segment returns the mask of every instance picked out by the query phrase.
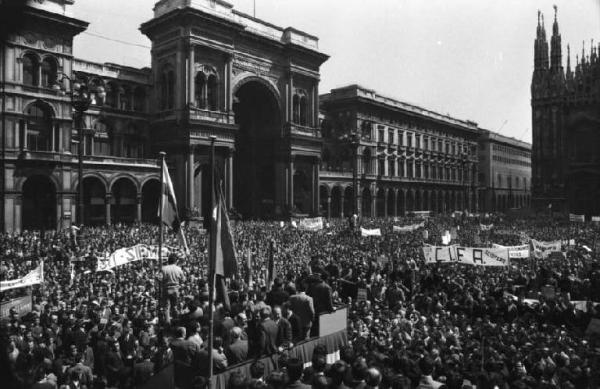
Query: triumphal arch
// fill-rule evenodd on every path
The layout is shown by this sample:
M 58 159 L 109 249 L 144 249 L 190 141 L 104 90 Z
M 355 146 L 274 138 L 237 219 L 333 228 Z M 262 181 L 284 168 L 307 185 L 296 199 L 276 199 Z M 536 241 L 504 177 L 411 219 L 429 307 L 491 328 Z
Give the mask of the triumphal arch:
M 151 132 L 155 151 L 165 150 L 181 208 L 191 216 L 205 216 L 209 205 L 209 154 L 211 137 L 216 137 L 216 173 L 229 205 L 245 218 L 269 218 L 282 217 L 293 213 L 314 214 L 318 212 L 319 180 L 318 175 L 321 141 L 318 127 L 320 66 L 329 57 L 319 51 L 317 37 L 290 27 L 282 28 L 237 11 L 231 4 L 220 0 L 163 0 L 156 3 L 153 18 L 139 28 L 152 42 L 152 75 L 154 84 Z

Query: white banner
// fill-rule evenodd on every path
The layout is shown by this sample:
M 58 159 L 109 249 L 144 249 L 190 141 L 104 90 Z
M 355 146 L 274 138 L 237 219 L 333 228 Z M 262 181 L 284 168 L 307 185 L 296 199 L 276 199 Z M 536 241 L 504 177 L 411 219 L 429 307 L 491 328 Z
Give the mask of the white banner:
M 97 266 L 97 271 L 110 271 L 114 268 L 144 259 L 158 260 L 158 246 L 152 245 L 139 244 L 134 246 L 119 249 L 115 251 L 106 258 L 98 259 Z M 162 258 L 166 259 L 172 250 L 166 247 L 162 247 Z
M 538 241 L 534 239 L 530 239 L 532 244 L 534 252 L 534 257 L 538 258 L 545 259 L 553 252 L 561 252 L 561 241 L 546 242 Z
M 481 248 L 461 247 L 456 244 L 451 246 L 423 246 L 423 252 L 426 263 L 440 263 L 449 262 L 460 263 L 475 266 L 495 266 L 497 267 L 509 265 L 508 252 L 506 249 L 491 248 Z
M 592 222 L 600 222 L 600 216 L 592 216 L 591 219 Z
M 488 231 L 492 230 L 492 229 L 494 226 L 494 224 L 484 225 L 486 224 L 480 224 L 480 227 L 481 231 Z
M 570 212 L 569 217 L 569 221 L 574 222 L 585 222 L 585 216 L 583 215 L 571 214 Z
M 530 254 L 530 249 L 529 245 L 511 246 L 504 246 L 497 244 L 493 244 L 493 248 L 497 248 L 506 249 L 508 250 L 508 254 L 510 259 L 518 259 L 529 258 Z
M 298 224 L 298 229 L 308 231 L 318 231 L 323 229 L 323 221 L 322 217 L 317 217 L 313 218 L 309 218 L 301 219 Z
M 25 287 L 43 283 L 44 278 L 43 271 L 43 260 L 36 268 L 20 279 L 10 280 L 0 282 L 0 292 L 17 288 Z
M 449 231 L 447 229 L 441 237 L 442 241 L 442 244 L 447 245 L 451 242 L 451 235 Z
M 361 236 L 365 237 L 368 236 L 381 236 L 381 232 L 380 228 L 374 229 L 366 229 L 361 227 Z
M 424 227 L 424 221 L 420 223 L 406 226 L 393 226 L 393 232 L 404 233 L 408 232 L 412 232 L 420 228 Z

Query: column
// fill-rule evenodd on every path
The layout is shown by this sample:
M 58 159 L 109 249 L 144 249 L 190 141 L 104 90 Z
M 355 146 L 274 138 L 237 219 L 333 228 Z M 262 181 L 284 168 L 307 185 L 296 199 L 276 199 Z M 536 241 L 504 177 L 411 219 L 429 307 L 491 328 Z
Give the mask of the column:
M 226 65 L 226 84 L 225 88 L 226 102 L 227 111 L 229 112 L 233 111 L 233 106 L 232 108 L 233 100 L 233 92 L 231 82 L 232 69 L 233 59 L 233 55 L 228 55 Z M 231 207 L 233 204 L 231 201 Z
M 202 193 L 204 188 L 202 186 L 202 176 L 203 172 L 200 168 L 198 172 L 198 177 L 196 182 L 198 182 L 198 186 L 199 190 L 195 191 L 197 194 L 197 200 L 196 202 L 199 213 L 198 216 L 201 217 L 203 216 L 202 197 Z
M 317 157 L 314 162 L 312 167 L 313 173 L 313 178 L 312 182 L 313 186 L 312 189 L 313 189 L 312 193 L 313 197 L 313 212 L 314 216 L 318 216 L 319 210 L 320 201 L 319 178 L 319 161 Z
M 330 219 L 331 217 L 331 196 L 329 192 L 327 192 L 327 195 L 326 200 L 327 206 L 326 213 L 327 219 Z
M 286 110 L 287 122 L 292 122 L 293 120 L 293 98 L 294 92 L 293 88 L 294 88 L 293 76 L 290 70 L 289 77 L 288 87 L 287 100 L 287 105 Z
M 388 190 L 384 190 L 384 194 L 383 198 L 384 204 L 383 203 L 384 211 L 384 217 L 387 217 L 388 215 L 388 197 L 389 195 Z
M 403 216 L 406 215 L 406 208 L 407 210 L 406 201 L 406 193 L 403 189 L 399 194 L 403 198 L 402 207 L 402 214 Z
M 292 212 L 294 207 L 294 187 L 293 183 L 294 169 L 294 157 L 295 156 L 291 155 L 289 160 L 288 173 L 288 203 L 289 211 Z
M 345 201 L 345 191 L 343 191 L 341 195 L 340 202 L 340 216 L 343 220 L 344 217 Z
M 111 201 L 112 195 L 109 193 L 105 195 L 105 221 L 106 225 L 110 225 L 111 223 Z
M 398 195 L 398 191 L 393 191 L 392 194 L 394 199 L 393 204 L 393 213 L 394 217 L 397 217 L 398 215 L 398 209 L 397 205 Z
M 189 43 L 188 50 L 188 106 L 194 104 L 195 96 L 195 49 L 193 45 Z
M 378 187 L 374 186 L 372 188 L 371 194 L 372 192 L 371 199 L 371 205 L 370 203 L 371 209 L 371 217 L 376 217 L 377 215 L 377 210 L 376 206 L 377 198 L 377 188 Z
M 186 207 L 191 211 L 194 206 L 194 193 L 195 159 L 194 153 L 195 149 L 194 146 L 189 146 L 188 154 L 187 167 L 187 171 L 188 175 L 187 180 L 187 198 Z
M 227 149 L 226 166 L 227 164 L 227 204 L 228 208 L 233 208 L 233 174 L 234 176 L 233 168 L 234 170 L 233 163 L 233 149 Z
M 137 193 L 136 198 L 136 206 L 137 210 L 136 217 L 136 222 L 141 222 L 142 218 L 142 195 L 141 193 Z

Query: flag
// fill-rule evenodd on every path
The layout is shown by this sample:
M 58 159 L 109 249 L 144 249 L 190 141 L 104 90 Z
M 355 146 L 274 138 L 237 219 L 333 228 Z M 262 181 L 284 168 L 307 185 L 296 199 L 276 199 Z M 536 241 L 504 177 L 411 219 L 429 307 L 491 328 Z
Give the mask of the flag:
M 214 206 L 211 219 L 212 223 L 211 230 L 211 241 L 213 266 L 215 279 L 214 280 L 217 293 L 217 297 L 216 301 L 221 301 L 228 310 L 229 308 L 229 301 L 225 282 L 225 278 L 233 277 L 237 275 L 237 265 L 233 237 L 231 233 L 227 211 L 223 194 L 220 188 L 216 188 L 216 203 Z
M 184 249 L 186 254 L 189 254 L 189 250 L 184 232 L 181 226 L 181 222 L 178 215 L 176 199 L 173 186 L 165 160 L 163 158 L 162 165 L 162 196 L 162 200 L 159 206 L 159 217 L 162 217 L 161 222 L 172 229 L 178 236 Z M 162 213 L 160 208 L 162 205 Z

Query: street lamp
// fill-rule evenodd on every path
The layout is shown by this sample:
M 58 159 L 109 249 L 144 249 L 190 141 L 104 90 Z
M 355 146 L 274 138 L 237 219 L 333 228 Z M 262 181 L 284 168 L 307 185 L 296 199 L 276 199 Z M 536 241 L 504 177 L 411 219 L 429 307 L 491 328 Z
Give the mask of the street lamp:
M 66 73 L 59 72 L 56 83 L 53 85 L 53 89 L 63 94 L 67 92 L 62 88 L 61 83 L 66 80 L 70 83 L 69 94 L 74 111 L 73 116 L 73 120 L 78 132 L 78 170 L 79 192 L 77 202 L 77 220 L 79 224 L 83 224 L 84 220 L 83 216 L 84 212 L 83 193 L 83 129 L 84 125 L 83 120 L 83 115 L 88 109 L 91 104 L 94 100 L 93 94 L 103 101 L 106 95 L 104 87 L 100 85 L 96 86 L 84 81 L 82 82 L 73 76 L 69 77 Z

